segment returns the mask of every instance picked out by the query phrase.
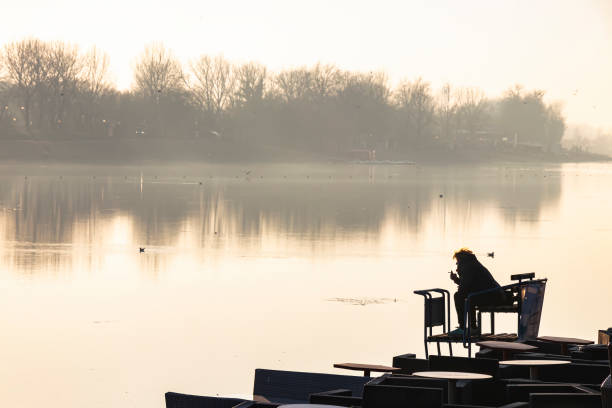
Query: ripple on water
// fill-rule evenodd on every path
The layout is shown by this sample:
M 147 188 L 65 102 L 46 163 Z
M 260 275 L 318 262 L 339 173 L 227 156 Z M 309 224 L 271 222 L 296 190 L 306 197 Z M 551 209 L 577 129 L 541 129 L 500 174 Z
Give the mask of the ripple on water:
M 356 305 L 365 306 L 371 304 L 379 304 L 394 303 L 398 302 L 398 298 L 343 298 L 338 297 L 326 299 L 327 301 L 344 303 L 352 305 Z

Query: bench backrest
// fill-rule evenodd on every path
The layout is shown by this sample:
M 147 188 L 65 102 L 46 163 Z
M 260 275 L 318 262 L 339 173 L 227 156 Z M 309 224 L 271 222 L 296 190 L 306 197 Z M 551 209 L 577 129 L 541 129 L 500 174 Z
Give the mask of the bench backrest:
M 592 364 L 580 364 L 572 363 L 555 366 L 545 366 L 539 367 L 539 376 L 540 380 L 548 382 L 561 382 L 587 384 L 601 384 L 605 378 L 609 375 L 610 369 L 608 365 Z
M 367 386 L 373 385 L 396 386 L 424 388 L 438 388 L 443 390 L 443 402 L 447 403 L 448 391 L 448 381 L 443 379 L 428 378 L 407 376 L 385 375 L 374 379 L 367 384 Z
M 546 284 L 546 279 L 532 281 L 522 284 L 520 291 L 520 309 L 518 325 L 518 341 L 536 339 L 538 335 L 544 299 Z
M 437 297 L 429 299 L 426 298 L 425 303 L 425 326 L 428 327 L 443 326 L 446 321 L 446 316 L 445 299 L 442 297 Z
M 443 390 L 439 388 L 413 387 L 382 385 L 366 385 L 364 391 L 362 408 L 404 408 L 408 407 L 431 408 L 438 408 L 442 406 L 443 400 Z

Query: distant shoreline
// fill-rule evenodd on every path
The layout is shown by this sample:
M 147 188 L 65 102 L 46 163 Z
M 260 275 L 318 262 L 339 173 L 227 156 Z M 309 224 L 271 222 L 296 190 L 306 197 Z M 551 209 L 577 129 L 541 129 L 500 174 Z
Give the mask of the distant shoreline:
M 107 164 L 112 165 L 149 164 L 153 163 L 170 164 L 182 162 L 193 163 L 235 163 L 272 162 L 351 163 L 351 159 L 341 154 L 334 155 L 284 148 L 206 139 L 155 139 L 131 138 L 130 139 L 42 140 L 33 139 L 25 140 L 0 140 L 0 164 L 20 163 L 53 164 Z M 457 164 L 502 162 L 539 163 L 605 162 L 612 161 L 612 157 L 585 152 L 574 152 L 564 151 L 558 154 L 544 153 L 524 153 L 478 149 L 469 149 L 452 151 L 429 148 L 409 153 L 383 152 L 377 151 L 377 161 L 412 161 L 418 164 Z

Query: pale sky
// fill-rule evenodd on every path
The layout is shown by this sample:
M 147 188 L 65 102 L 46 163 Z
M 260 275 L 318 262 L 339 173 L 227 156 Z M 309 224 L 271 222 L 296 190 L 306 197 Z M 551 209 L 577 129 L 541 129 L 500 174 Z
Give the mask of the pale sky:
M 408 1 L 314 0 L 298 2 L 289 0 L 142 1 L 23 0 L 3 5 L 0 23 L 0 44 L 32 36 L 45 40 L 64 40 L 86 48 L 94 44 L 111 55 L 111 71 L 120 89 L 131 86 L 133 61 L 149 42 L 162 42 L 184 62 L 203 54 L 214 55 L 221 54 L 235 62 L 258 61 L 274 71 L 294 66 L 311 65 L 319 61 L 350 70 L 385 70 L 394 84 L 402 78 L 411 79 L 421 76 L 436 88 L 447 81 L 456 86 L 478 86 L 490 96 L 496 96 L 515 83 L 547 91 L 547 101 L 563 101 L 568 123 L 581 123 L 612 129 L 612 0 L 430 0 Z

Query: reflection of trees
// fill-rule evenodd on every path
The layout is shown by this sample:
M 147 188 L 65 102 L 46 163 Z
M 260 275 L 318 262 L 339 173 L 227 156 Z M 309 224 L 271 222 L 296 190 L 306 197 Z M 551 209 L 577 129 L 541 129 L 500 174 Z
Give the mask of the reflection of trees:
M 520 170 L 506 170 L 503 176 L 505 184 L 509 187 L 500 192 L 499 199 L 499 205 L 504 207 L 501 209 L 503 218 L 506 224 L 514 226 L 517 222 L 530 220 L 535 221 L 539 219 L 541 209 L 543 205 L 549 205 L 558 201 L 561 194 L 561 176 L 558 174 L 552 174 L 539 170 L 524 171 Z
M 36 177 L 29 179 L 6 179 L 0 185 L 0 203 L 6 208 L 0 215 L 6 241 L 52 243 L 105 244 L 105 229 L 118 216 L 125 217 L 130 225 L 126 243 L 171 246 L 187 231 L 196 241 L 195 246 L 205 246 L 219 238 L 255 238 L 268 234 L 306 239 L 347 237 L 353 234 L 378 235 L 390 222 L 405 231 L 420 232 L 426 221 L 442 217 L 444 212 L 453 215 L 454 222 L 469 218 L 470 213 L 486 207 L 494 208 L 509 225 L 527 218 L 537 219 L 542 207 L 557 202 L 560 196 L 560 177 L 544 177 L 546 173 L 532 170 L 528 171 L 509 169 L 480 174 L 473 172 L 453 171 L 414 172 L 390 179 L 380 174 L 371 181 L 363 178 L 340 181 L 326 179 L 267 181 L 241 179 L 208 184 L 146 183 L 141 194 L 139 184 L 117 179 L 94 179 L 77 178 L 55 179 Z

